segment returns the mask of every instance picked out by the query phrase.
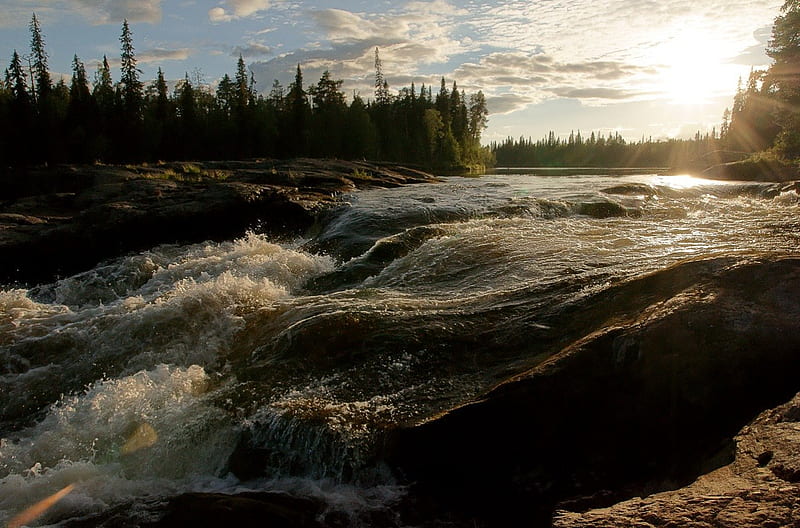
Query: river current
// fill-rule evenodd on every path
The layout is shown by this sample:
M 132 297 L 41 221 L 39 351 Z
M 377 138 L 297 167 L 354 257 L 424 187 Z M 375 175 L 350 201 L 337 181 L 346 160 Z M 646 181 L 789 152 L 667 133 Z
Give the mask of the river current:
M 504 174 L 361 192 L 347 196 L 304 239 L 277 242 L 254 231 L 237 240 L 161 247 L 105 262 L 83 273 L 28 289 L 0 288 L 0 526 L 9 523 L 28 506 L 68 487 L 68 492 L 39 522 L 59 524 L 122 507 L 127 518 L 144 522 L 158 518 L 160 501 L 187 491 L 281 490 L 318 499 L 358 522 L 363 512 L 390 507 L 405 491 L 373 455 L 385 432 L 399 425 L 424 421 L 475 398 L 511 376 L 526 371 L 581 336 L 570 334 L 569 311 L 616 284 L 691 259 L 744 254 L 797 254 L 800 247 L 800 201 L 797 189 L 785 184 L 714 182 L 680 176 L 632 175 L 541 176 Z M 235 472 L 237 450 L 244 444 L 263 454 L 251 479 Z

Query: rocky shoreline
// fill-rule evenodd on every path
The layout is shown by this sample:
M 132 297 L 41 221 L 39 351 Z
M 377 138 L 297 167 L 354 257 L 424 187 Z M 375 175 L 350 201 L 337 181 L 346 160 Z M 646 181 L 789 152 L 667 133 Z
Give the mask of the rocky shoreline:
M 250 161 L 173 163 L 129 166 L 72 166 L 32 169 L 23 174 L 4 173 L 0 177 L 0 284 L 34 284 L 88 269 L 100 261 L 165 243 L 187 243 L 236 237 L 255 227 L 278 236 L 294 236 L 310 228 L 323 210 L 333 205 L 341 194 L 372 187 L 390 187 L 413 183 L 437 181 L 431 174 L 397 165 L 333 160 L 298 159 L 289 161 L 254 160 Z

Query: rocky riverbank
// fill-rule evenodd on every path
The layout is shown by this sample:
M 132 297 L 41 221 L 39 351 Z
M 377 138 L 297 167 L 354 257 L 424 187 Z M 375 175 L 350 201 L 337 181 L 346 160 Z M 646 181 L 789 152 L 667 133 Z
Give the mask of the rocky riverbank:
M 278 236 L 294 236 L 313 226 L 318 214 L 333 204 L 341 194 L 371 187 L 388 187 L 436 180 L 430 174 L 396 165 L 326 160 L 299 159 L 290 161 L 259 161 L 180 163 L 127 166 L 72 166 L 32 169 L 24 173 L 4 173 L 0 178 L 0 283 L 36 283 L 89 268 L 101 260 L 165 243 L 184 243 L 241 236 L 248 229 L 260 229 Z
M 718 163 L 701 171 L 692 171 L 699 176 L 710 179 L 720 180 L 759 181 L 788 182 L 800 179 L 800 171 L 796 164 L 775 158 L 754 156 L 743 160 Z
M 734 461 L 734 436 L 760 412 L 789 400 L 800 388 L 796 374 L 800 366 L 800 341 L 794 329 L 800 317 L 800 259 L 725 258 L 688 262 L 612 288 L 570 315 L 576 330 L 585 325 L 586 335 L 532 371 L 510 379 L 477 401 L 423 424 L 398 430 L 391 437 L 388 460 L 415 485 L 415 492 L 445 512 L 471 515 L 490 526 L 549 526 L 553 510 L 559 510 L 556 526 L 690 526 L 766 526 L 760 520 L 800 515 L 798 465 L 797 399 L 753 421 L 739 436 L 737 456 Z M 621 500 L 690 484 L 695 478 L 732 461 L 733 465 L 710 476 L 721 497 L 705 499 L 711 493 L 705 484 L 595 512 L 575 513 L 610 505 Z M 728 511 L 731 523 L 701 524 L 714 508 Z M 780 505 L 782 509 L 769 515 L 751 515 L 754 511 Z M 791 488 L 793 499 L 777 498 L 782 488 Z

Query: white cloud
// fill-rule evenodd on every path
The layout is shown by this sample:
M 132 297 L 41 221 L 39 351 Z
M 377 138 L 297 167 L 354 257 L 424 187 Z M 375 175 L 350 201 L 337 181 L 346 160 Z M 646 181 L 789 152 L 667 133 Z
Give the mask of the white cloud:
M 250 17 L 268 9 L 271 4 L 270 0 L 226 0 L 225 4 L 227 8 L 220 6 L 210 9 L 208 13 L 210 21 L 214 23 L 228 22 L 235 19 Z
M 209 16 L 209 20 L 213 23 L 230 22 L 234 17 L 226 12 L 224 8 L 220 7 L 216 7 L 209 10 L 208 14 Z
M 186 60 L 192 54 L 188 48 L 173 49 L 155 48 L 137 54 L 137 61 L 142 64 L 175 60 Z
M 240 55 L 245 58 L 250 57 L 261 57 L 272 54 L 272 48 L 263 44 L 255 42 L 251 42 L 243 46 L 242 45 L 234 47 L 231 53 L 232 56 L 237 57 Z
M 124 18 L 132 23 L 137 22 L 155 23 L 160 22 L 162 15 L 161 0 L 72 0 L 77 9 L 81 12 L 95 24 L 110 24 L 121 23 Z

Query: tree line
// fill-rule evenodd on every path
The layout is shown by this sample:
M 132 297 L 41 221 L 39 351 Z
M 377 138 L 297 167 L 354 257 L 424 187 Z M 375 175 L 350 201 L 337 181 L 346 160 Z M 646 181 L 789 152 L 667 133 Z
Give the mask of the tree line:
M 739 80 L 732 107 L 724 111 L 722 127 L 723 142 L 729 148 L 752 153 L 768 151 L 773 155 L 790 161 L 800 159 L 800 38 L 800 0 L 786 0 L 781 9 L 782 14 L 775 19 L 771 38 L 766 49 L 767 54 L 774 62 L 765 70 L 752 70 L 746 83 Z
M 609 132 L 607 136 L 599 132 L 591 132 L 587 138 L 580 132 L 571 132 L 568 138 L 560 138 L 552 131 L 545 137 L 535 141 L 530 138 L 508 138 L 504 141 L 491 143 L 491 149 L 499 166 L 522 167 L 603 167 L 626 168 L 658 167 L 663 168 L 689 168 L 695 160 L 701 159 L 720 149 L 720 138 L 715 130 L 702 136 L 699 132 L 691 139 L 655 140 L 643 137 L 639 142 L 628 142 L 617 132 Z
M 305 156 L 396 161 L 440 169 L 477 166 L 491 161 L 491 153 L 479 143 L 489 116 L 483 92 L 468 95 L 453 82 L 449 88 L 443 77 L 437 94 L 430 86 L 404 88 L 392 95 L 383 72 L 378 48 L 375 52 L 375 99 L 365 100 L 355 92 L 349 102 L 341 89 L 342 83 L 325 70 L 317 84 L 305 85 L 300 64 L 288 88 L 276 80 L 267 94 L 258 93 L 254 77 L 240 54 L 233 77 L 226 73 L 213 89 L 186 74 L 171 91 L 160 67 L 153 81 L 145 83 L 137 64 L 132 32 L 126 19 L 122 25 L 119 81 L 114 82 L 107 57 L 103 57 L 91 82 L 85 65 L 76 54 L 72 62 L 72 78 L 68 85 L 64 78 L 54 83 L 49 72 L 43 32 L 35 13 L 30 21 L 30 54 L 22 58 L 15 49 L 0 86 L 0 120 L 8 125 L 0 129 L 0 159 L 6 167 L 50 163 L 128 162 L 195 159 L 236 159 L 254 157 L 284 158 Z

